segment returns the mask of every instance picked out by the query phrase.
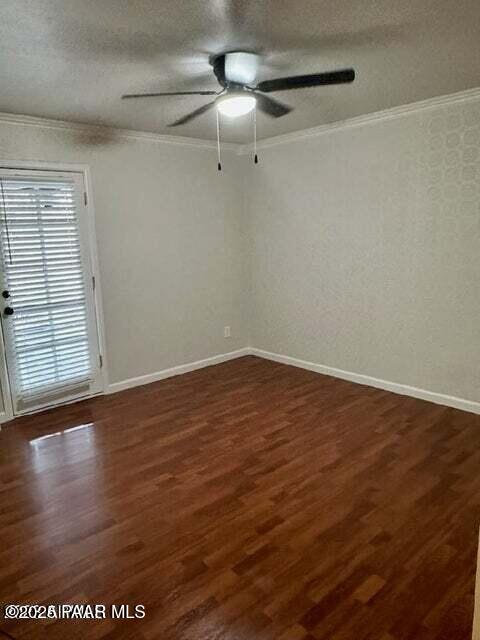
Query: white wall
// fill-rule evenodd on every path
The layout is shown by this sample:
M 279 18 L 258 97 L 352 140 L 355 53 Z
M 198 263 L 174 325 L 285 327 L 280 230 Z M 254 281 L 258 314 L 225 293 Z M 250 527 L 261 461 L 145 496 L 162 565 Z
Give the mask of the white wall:
M 245 238 L 241 184 L 237 177 L 243 160 L 231 152 L 224 155 L 222 175 L 217 174 L 215 149 L 173 145 L 154 141 L 116 137 L 104 139 L 80 131 L 0 123 L 0 160 L 39 160 L 55 162 L 86 163 L 91 169 L 96 217 L 96 229 L 102 287 L 110 382 L 116 382 L 238 349 L 247 345 L 245 286 L 246 277 Z M 232 337 L 226 340 L 222 334 L 225 325 L 231 325 Z
M 246 180 L 247 206 L 251 220 L 253 313 L 252 344 L 257 348 L 353 372 L 480 402 L 480 100 L 467 103 L 438 107 L 389 120 L 338 130 L 313 138 L 266 148 L 260 152 L 260 164 L 249 172 Z
M 250 158 L 225 153 L 223 175 L 217 173 L 214 149 L 177 146 L 153 141 L 118 137 L 104 140 L 73 130 L 0 123 L 0 159 L 87 163 L 92 171 L 110 379 L 112 383 L 250 346 L 348 371 L 474 401 L 480 401 L 480 103 L 479 99 L 429 109 L 260 150 L 260 165 L 252 166 Z M 223 326 L 232 326 L 232 339 L 223 339 Z

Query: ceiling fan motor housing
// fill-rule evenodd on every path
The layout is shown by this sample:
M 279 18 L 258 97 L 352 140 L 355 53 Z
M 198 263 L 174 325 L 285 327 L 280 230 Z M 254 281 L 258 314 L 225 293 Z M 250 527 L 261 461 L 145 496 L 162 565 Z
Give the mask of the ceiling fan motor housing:
M 237 51 L 230 52 L 213 57 L 211 61 L 215 75 L 220 84 L 225 87 L 228 86 L 240 89 L 244 86 L 255 82 L 257 76 L 259 64 L 259 56 L 254 53 Z
M 233 52 L 225 54 L 225 75 L 228 81 L 246 85 L 254 83 L 257 76 L 259 64 L 259 57 L 257 54 L 244 52 Z

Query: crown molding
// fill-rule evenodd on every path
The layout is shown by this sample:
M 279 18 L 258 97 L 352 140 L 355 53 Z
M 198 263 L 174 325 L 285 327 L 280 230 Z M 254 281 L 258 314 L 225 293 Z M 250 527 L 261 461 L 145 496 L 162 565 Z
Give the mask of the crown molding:
M 480 87 L 464 91 L 432 98 L 371 113 L 306 129 L 279 135 L 264 139 L 257 142 L 257 149 L 263 149 L 319 136 L 337 131 L 399 118 L 425 110 L 436 108 L 453 104 L 462 103 L 480 99 Z M 253 148 L 253 144 L 244 144 L 236 151 L 240 155 L 251 153 Z
M 180 136 L 173 136 L 141 131 L 98 125 L 86 124 L 19 114 L 0 112 L 0 123 L 13 125 L 28 126 L 58 130 L 77 131 L 87 133 L 94 133 L 100 136 L 104 135 L 106 137 L 111 135 L 121 139 L 129 139 L 146 141 L 181 146 L 211 149 L 217 150 L 217 145 L 216 141 L 199 139 Z M 241 145 L 233 143 L 222 143 L 222 151 L 232 151 L 238 153 Z
M 444 106 L 472 101 L 480 98 L 480 87 L 432 98 L 355 117 L 264 139 L 257 142 L 257 148 L 262 149 L 316 137 L 333 132 L 399 118 L 414 113 Z M 217 149 L 217 143 L 213 140 L 206 140 L 180 136 L 173 136 L 142 131 L 73 122 L 12 113 L 0 112 L 0 123 L 23 126 L 29 126 L 59 130 L 77 131 L 108 136 L 113 134 L 116 138 L 139 140 L 182 146 L 209 149 Z M 253 144 L 222 143 L 222 151 L 231 151 L 239 155 L 251 153 L 253 148 Z

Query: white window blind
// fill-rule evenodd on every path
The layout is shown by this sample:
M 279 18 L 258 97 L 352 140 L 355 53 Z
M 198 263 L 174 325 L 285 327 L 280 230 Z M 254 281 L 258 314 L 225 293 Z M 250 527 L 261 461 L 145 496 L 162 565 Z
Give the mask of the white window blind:
M 89 343 L 87 309 L 76 202 L 75 183 L 67 179 L 15 178 L 0 178 L 1 250 L 5 286 L 11 296 L 5 301 L 15 312 L 6 318 L 10 355 L 9 367 L 13 366 L 14 389 L 17 399 L 23 400 L 89 381 L 93 373 Z

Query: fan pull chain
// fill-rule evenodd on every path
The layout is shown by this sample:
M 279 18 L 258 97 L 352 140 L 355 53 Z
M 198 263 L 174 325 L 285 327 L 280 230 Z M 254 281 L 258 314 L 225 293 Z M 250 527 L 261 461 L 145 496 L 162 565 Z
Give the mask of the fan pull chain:
M 257 115 L 256 104 L 253 111 L 254 125 L 254 163 L 258 165 L 257 144 Z
M 221 160 L 220 139 L 220 131 L 219 112 L 217 108 L 216 111 L 216 118 L 217 140 L 217 146 L 218 166 L 217 164 L 218 172 L 222 170 Z

